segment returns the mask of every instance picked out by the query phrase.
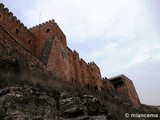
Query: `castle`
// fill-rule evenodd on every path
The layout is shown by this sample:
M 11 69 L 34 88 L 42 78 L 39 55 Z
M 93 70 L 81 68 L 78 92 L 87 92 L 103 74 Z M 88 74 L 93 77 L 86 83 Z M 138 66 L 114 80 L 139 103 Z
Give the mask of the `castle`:
M 140 101 L 132 81 L 124 75 L 120 75 L 109 79 L 107 78 L 102 78 L 101 73 L 99 68 L 94 61 L 88 63 L 83 60 L 75 50 L 73 52 L 67 45 L 66 36 L 55 22 L 53 19 L 49 21 L 28 29 L 13 15 L 14 14 L 7 9 L 9 8 L 5 8 L 3 4 L 0 4 L 0 52 L 1 58 L 5 59 L 0 62 L 6 63 L 2 61 L 9 61 L 11 60 L 17 62 L 17 60 L 22 62 L 27 61 L 26 67 L 27 66 L 31 67 L 29 68 L 38 69 L 44 71 L 48 71 L 54 74 L 56 78 L 65 81 L 71 82 L 87 88 L 102 91 L 109 90 L 113 90 L 116 92 L 127 96 L 135 106 L 140 106 Z M 21 67 L 21 73 L 23 70 L 24 63 Z

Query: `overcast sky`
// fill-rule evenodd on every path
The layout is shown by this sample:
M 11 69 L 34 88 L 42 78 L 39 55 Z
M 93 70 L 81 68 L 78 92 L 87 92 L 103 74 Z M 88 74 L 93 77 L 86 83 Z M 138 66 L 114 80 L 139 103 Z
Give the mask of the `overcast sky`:
M 100 67 L 101 71 L 103 77 L 108 77 L 109 78 L 121 74 L 128 76 L 134 83 L 139 96 L 142 103 L 154 105 L 160 105 L 160 0 L 0 0 L 7 7 L 12 11 L 15 16 L 19 19 L 29 28 L 40 23 L 53 19 L 55 20 L 65 34 L 67 38 L 67 43 L 70 48 L 79 52 L 80 56 L 81 57 L 88 62 L 93 61 Z

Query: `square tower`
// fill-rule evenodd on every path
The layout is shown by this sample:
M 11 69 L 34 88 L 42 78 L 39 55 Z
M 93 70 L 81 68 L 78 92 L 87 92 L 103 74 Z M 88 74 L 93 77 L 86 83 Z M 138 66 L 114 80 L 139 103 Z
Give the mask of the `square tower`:
M 131 101 L 133 105 L 138 106 L 140 105 L 140 101 L 137 93 L 133 83 L 129 78 L 122 74 L 122 75 L 117 76 L 109 79 L 113 85 L 117 93 L 126 95 Z

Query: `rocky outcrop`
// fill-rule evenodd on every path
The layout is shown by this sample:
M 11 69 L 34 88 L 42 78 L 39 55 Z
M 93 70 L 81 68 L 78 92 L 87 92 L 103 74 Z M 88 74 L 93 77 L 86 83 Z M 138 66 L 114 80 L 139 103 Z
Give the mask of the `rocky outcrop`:
M 75 92 L 61 92 L 54 90 L 47 89 L 40 87 L 32 87 L 26 86 L 24 87 L 8 87 L 1 90 L 0 91 L 0 119 L 3 120 L 29 120 L 66 120 L 107 120 L 112 118 L 112 117 L 108 115 L 107 107 L 101 104 L 99 100 L 94 97 L 90 95 L 83 95 L 79 93 Z
M 102 105 L 99 100 L 94 97 L 90 95 L 82 95 L 78 93 L 74 92 L 69 93 L 67 92 L 63 92 L 65 93 L 61 93 L 61 96 L 59 101 L 61 117 L 62 115 L 65 118 L 73 118 L 79 120 L 91 120 L 89 119 L 96 120 L 107 120 L 107 116 L 109 119 L 108 112 L 106 106 Z
M 52 92 L 46 93 L 48 92 L 42 89 L 29 87 L 10 87 L 8 88 L 2 89 L 0 92 L 0 119 L 3 120 L 3 119 L 7 120 L 9 119 L 13 120 L 30 119 L 38 120 L 43 119 L 56 119 L 57 115 L 56 97 L 54 96 L 58 96 L 58 94 L 54 92 Z

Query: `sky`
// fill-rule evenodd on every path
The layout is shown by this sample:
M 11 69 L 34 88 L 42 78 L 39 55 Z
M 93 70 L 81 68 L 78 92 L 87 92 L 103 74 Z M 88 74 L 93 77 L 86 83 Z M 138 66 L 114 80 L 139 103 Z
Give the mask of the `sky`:
M 77 51 L 84 60 L 88 62 L 93 61 L 100 67 L 101 72 L 102 76 L 109 78 L 121 74 L 123 74 L 130 78 L 134 83 L 136 89 L 142 103 L 152 105 L 160 105 L 160 37 L 160 0 L 22 0 L 15 0 L 17 1 L 9 0 L 0 0 L 1 3 L 4 3 L 7 8 L 12 11 L 15 16 L 29 28 L 38 24 L 49 20 L 54 19 L 65 34 L 67 38 L 67 43 L 70 48 Z

